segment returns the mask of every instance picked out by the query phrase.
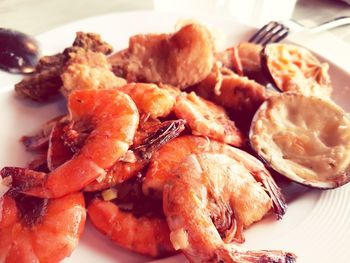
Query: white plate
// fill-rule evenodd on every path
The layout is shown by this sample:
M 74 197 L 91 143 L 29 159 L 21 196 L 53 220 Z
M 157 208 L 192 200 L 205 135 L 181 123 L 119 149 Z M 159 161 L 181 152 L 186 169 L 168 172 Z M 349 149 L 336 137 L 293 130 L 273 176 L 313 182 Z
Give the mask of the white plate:
M 350 184 L 339 189 L 328 191 L 310 191 L 297 200 L 291 203 L 283 220 L 276 221 L 272 218 L 268 218 L 258 223 L 246 231 L 246 242 L 244 246 L 257 249 L 279 249 L 288 250 L 298 255 L 298 262 L 302 263 L 319 262 L 333 262 L 344 263 L 349 262 L 350 254 Z M 180 18 L 189 18 L 171 14 L 158 14 L 151 12 L 133 12 L 107 15 L 91 18 L 66 25 L 41 35 L 38 38 L 42 45 L 44 54 L 52 54 L 58 52 L 72 43 L 76 31 L 87 31 L 100 33 L 105 40 L 114 45 L 116 50 L 127 47 L 129 36 L 142 32 L 165 32 L 172 31 Z M 43 105 L 16 99 L 13 93 L 13 84 L 17 81 L 18 77 L 0 72 L 1 95 L 0 100 L 0 122 L 2 127 L 0 131 L 0 167 L 7 165 L 26 165 L 30 158 L 18 140 L 23 134 L 29 134 L 39 129 L 40 125 L 63 110 L 62 104 L 54 103 Z M 145 262 L 151 259 L 127 251 L 117 247 L 104 236 L 88 225 L 77 248 L 70 257 L 63 262 L 108 263 L 106 262 Z M 208 17 L 196 17 L 197 20 L 207 25 L 211 28 L 225 35 L 225 46 L 231 46 L 249 37 L 254 30 L 230 20 Z M 350 96 L 350 90 L 344 86 L 350 83 L 350 75 L 335 65 L 329 62 L 331 66 L 330 74 L 334 84 L 335 92 L 334 100 L 350 112 L 350 105 L 347 101 Z M 186 261 L 182 255 L 157 261 L 165 263 Z

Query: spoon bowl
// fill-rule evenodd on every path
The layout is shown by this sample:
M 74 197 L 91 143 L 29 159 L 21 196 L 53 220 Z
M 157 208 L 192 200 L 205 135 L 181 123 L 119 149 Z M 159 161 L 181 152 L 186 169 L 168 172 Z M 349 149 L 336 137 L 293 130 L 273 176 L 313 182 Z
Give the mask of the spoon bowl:
M 39 59 L 40 51 L 39 45 L 37 41 L 32 37 L 28 35 L 21 32 L 9 29 L 0 28 L 0 69 L 4 70 L 11 73 L 15 73 L 26 74 L 31 73 L 34 71 Z

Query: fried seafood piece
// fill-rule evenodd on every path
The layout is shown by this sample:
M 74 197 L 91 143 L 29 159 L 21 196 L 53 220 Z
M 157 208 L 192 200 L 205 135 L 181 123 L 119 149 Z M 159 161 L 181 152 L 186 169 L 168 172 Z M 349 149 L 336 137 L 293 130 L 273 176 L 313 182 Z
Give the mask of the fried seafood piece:
M 223 108 L 198 96 L 193 92 L 189 93 L 183 93 L 177 97 L 174 110 L 177 117 L 186 120 L 192 131 L 192 134 L 204 136 L 236 146 L 242 146 L 244 142 L 244 137 L 240 130 L 236 126 L 234 122 L 230 119 Z
M 80 193 L 74 193 L 58 199 L 43 199 L 9 192 L 0 198 L 0 215 L 1 213 L 0 222 L 0 256 L 1 262 L 9 263 L 20 262 L 24 263 L 35 262 L 59 262 L 70 255 L 77 245 L 85 225 L 86 215 L 84 196 Z
M 144 124 L 140 124 L 135 136 L 133 144 L 123 158 L 114 164 L 103 179 L 94 181 L 84 188 L 85 191 L 97 191 L 109 188 L 121 183 L 133 177 L 142 172 L 143 169 L 148 165 L 153 153 L 163 145 L 169 141 L 177 137 L 185 128 L 185 120 L 177 120 L 167 121 L 160 123 L 155 123 L 155 121 L 148 121 Z
M 137 217 L 130 212 L 122 211 L 117 205 L 110 201 L 106 201 L 96 198 L 88 205 L 88 216 L 94 226 L 101 232 L 105 234 L 112 239 L 113 242 L 122 247 L 136 252 L 154 257 L 163 257 L 176 253 L 170 241 L 170 231 L 164 217 L 150 216 L 139 216 Z
M 221 62 L 223 66 L 232 69 L 238 73 L 243 73 L 243 75 L 250 76 L 253 74 L 257 74 L 262 71 L 261 62 L 261 53 L 263 46 L 257 44 L 246 42 L 242 42 L 236 46 L 227 49 L 223 51 L 216 54 L 217 60 Z
M 53 97 L 58 95 L 62 82 L 60 77 L 60 73 L 63 66 L 66 61 L 66 55 L 60 53 L 52 56 L 45 56 L 40 59 L 38 64 L 34 72 L 27 76 L 21 81 L 15 85 L 15 89 L 16 93 L 22 97 L 28 98 L 35 101 L 46 101 Z
M 162 197 L 163 189 L 166 182 L 172 175 L 172 173 L 181 162 L 187 157 L 192 154 L 209 153 L 224 154 L 235 160 L 245 167 L 257 181 L 261 183 L 272 200 L 274 211 L 279 219 L 283 216 L 286 210 L 286 204 L 283 196 L 279 188 L 268 171 L 260 161 L 251 155 L 239 149 L 235 148 L 223 143 L 197 136 L 186 135 L 178 137 L 164 145 L 152 155 L 151 161 L 143 183 L 143 192 L 147 195 L 151 195 L 160 198 Z M 242 224 L 243 225 L 247 226 L 255 221 L 247 217 Z
M 185 88 L 198 82 L 204 79 L 210 72 L 214 63 L 214 45 L 212 37 L 209 31 L 203 26 L 199 24 L 189 24 L 184 26 L 178 31 L 172 34 L 158 34 L 136 35 L 130 38 L 128 48 L 113 55 L 109 58 L 115 74 L 125 78 L 130 82 L 140 82 L 163 83 L 170 84 L 181 88 Z
M 126 83 L 125 79 L 115 76 L 111 71 L 111 67 L 104 54 L 89 51 L 81 50 L 72 55 L 71 59 L 66 64 L 66 66 L 61 76 L 63 82 L 62 93 L 67 97 L 73 90 L 88 89 L 117 89 L 129 95 L 133 100 L 137 106 L 140 113 L 148 116 L 154 119 L 160 117 L 164 117 L 172 111 L 175 103 L 175 99 L 169 88 L 167 89 L 160 89 L 157 85 L 148 83 Z
M 197 85 L 194 89 L 197 94 L 202 97 L 210 100 L 217 104 L 222 106 L 239 114 L 244 114 L 246 118 L 252 117 L 261 104 L 269 97 L 269 93 L 266 88 L 258 83 L 243 76 L 240 76 L 235 73 L 227 71 L 223 73 L 219 71 L 214 71 L 205 79 Z
M 93 33 L 85 33 L 80 31 L 76 33 L 76 37 L 71 48 L 68 48 L 68 51 L 72 51 L 76 47 L 80 47 L 84 49 L 85 50 L 90 50 L 94 52 L 99 52 L 104 54 L 107 55 L 111 54 L 113 51 L 113 47 L 109 44 L 103 40 L 101 38 L 99 34 Z
M 119 87 L 124 86 L 127 82 L 122 78 L 116 77 L 111 70 L 111 66 L 108 61 L 106 56 L 102 53 L 89 50 L 79 49 L 72 53 L 71 52 L 69 60 L 66 63 L 62 71 L 61 77 L 63 84 L 61 91 L 66 97 L 74 90 L 89 89 L 115 89 Z
M 2 177 L 12 176 L 12 184 L 17 190 L 30 195 L 46 198 L 56 198 L 80 190 L 100 176 L 104 176 L 109 168 L 118 160 L 123 157 L 132 143 L 139 121 L 139 115 L 135 104 L 129 96 L 116 90 L 77 90 L 69 96 L 68 106 L 70 113 L 70 121 L 74 122 L 78 122 L 83 120 L 85 124 L 91 126 L 91 131 L 88 135 L 81 148 L 72 158 L 49 173 L 36 172 L 23 168 L 5 167 L 0 172 Z
M 260 220 L 270 208 L 271 203 L 262 186 L 256 182 L 248 169 L 237 161 L 223 154 L 216 154 L 202 153 L 196 155 L 192 154 L 183 160 L 181 164 L 173 171 L 174 175 L 169 178 L 164 187 L 163 206 L 170 230 L 170 239 L 175 249 L 180 249 L 190 262 L 230 262 L 239 263 L 243 262 L 260 263 L 281 263 L 294 262 L 295 255 L 281 251 L 265 250 L 258 251 L 246 250 L 231 243 L 239 224 L 237 220 L 242 213 L 256 214 L 255 220 Z
M 263 62 L 262 58 L 263 46 L 256 44 L 247 42 L 243 42 L 235 46 L 227 49 L 223 51 L 216 54 L 217 61 L 221 63 L 222 67 L 231 69 L 238 75 L 247 77 L 251 80 L 255 81 L 258 83 L 271 89 L 276 89 L 271 81 L 264 68 Z
M 59 94 L 59 91 L 62 85 L 62 81 L 60 75 L 65 64 L 72 54 L 81 49 L 86 50 L 90 50 L 94 52 L 100 52 L 106 55 L 112 53 L 112 47 L 107 43 L 102 40 L 98 34 L 77 32 L 76 37 L 71 47 L 65 49 L 63 53 L 59 53 L 51 56 L 45 56 L 41 58 L 34 72 L 26 77 L 20 82 L 15 85 L 15 90 L 18 95 L 37 101 L 45 101 Z

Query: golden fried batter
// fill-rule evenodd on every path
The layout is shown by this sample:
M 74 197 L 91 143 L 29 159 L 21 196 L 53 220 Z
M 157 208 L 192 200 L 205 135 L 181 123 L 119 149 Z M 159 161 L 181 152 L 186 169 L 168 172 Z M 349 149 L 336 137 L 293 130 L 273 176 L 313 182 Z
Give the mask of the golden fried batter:
M 75 53 L 71 54 L 71 58 L 67 62 L 62 74 L 61 73 L 61 78 L 63 82 L 63 86 L 61 90 L 64 95 L 67 96 L 74 90 L 89 89 L 111 89 L 115 88 L 120 87 L 126 84 L 125 80 L 114 75 L 109 64 L 105 55 L 99 52 L 95 52 L 88 50 L 80 49 Z
M 217 74 L 213 71 L 207 78 L 197 85 L 195 90 L 199 95 L 227 108 L 230 109 L 241 112 L 245 112 L 248 116 L 254 114 L 257 109 L 265 100 L 268 96 L 268 94 L 265 87 L 252 80 L 251 80 L 246 77 L 239 76 L 231 71 L 229 75 L 222 75 L 222 80 L 219 88 L 219 92 L 215 91 L 218 80 Z
M 165 83 L 184 88 L 199 82 L 205 78 L 211 71 L 214 61 L 214 46 L 212 36 L 204 26 L 197 24 L 184 25 L 180 30 L 173 34 L 155 34 L 137 35 L 130 38 L 129 44 L 128 48 L 111 56 L 110 61 L 113 66 L 113 70 L 116 75 L 124 77 L 129 81 L 140 82 Z
M 53 97 L 57 96 L 62 85 L 62 81 L 60 75 L 65 64 L 74 53 L 82 49 L 86 50 L 90 50 L 94 52 L 100 52 L 106 55 L 112 53 L 112 47 L 101 39 L 100 35 L 93 33 L 76 32 L 76 37 L 72 45 L 66 49 L 61 53 L 49 56 L 45 56 L 41 58 L 34 72 L 26 77 L 20 82 L 15 85 L 15 90 L 18 95 L 37 101 L 46 101 Z

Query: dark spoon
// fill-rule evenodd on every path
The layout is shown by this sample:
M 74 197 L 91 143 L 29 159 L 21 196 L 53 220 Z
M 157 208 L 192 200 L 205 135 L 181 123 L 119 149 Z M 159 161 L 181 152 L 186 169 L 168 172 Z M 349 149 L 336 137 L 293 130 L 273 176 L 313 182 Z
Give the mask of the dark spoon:
M 39 46 L 36 40 L 32 37 L 21 32 L 9 29 L 0 28 L 0 69 L 13 73 L 20 73 L 25 74 L 33 72 L 37 63 L 39 59 Z

